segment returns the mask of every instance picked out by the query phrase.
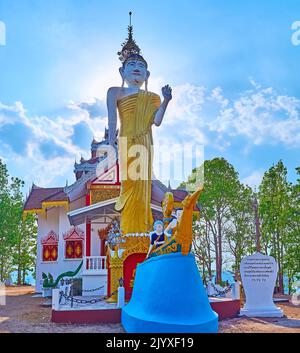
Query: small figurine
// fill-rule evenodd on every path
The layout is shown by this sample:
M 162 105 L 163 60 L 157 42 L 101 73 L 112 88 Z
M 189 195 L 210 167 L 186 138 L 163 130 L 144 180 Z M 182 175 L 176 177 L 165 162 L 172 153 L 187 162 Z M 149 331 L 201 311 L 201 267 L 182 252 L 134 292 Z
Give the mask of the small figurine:
M 154 231 L 150 233 L 150 244 L 148 252 L 147 257 L 149 256 L 153 248 L 153 247 L 157 248 L 164 244 L 165 240 L 164 231 L 164 225 L 163 221 L 159 220 L 158 220 L 154 222 L 154 227 L 153 225 Z
M 176 210 L 176 219 L 173 219 L 167 226 L 164 233 L 168 239 L 164 244 L 164 246 L 157 249 L 153 249 L 152 251 L 148 253 L 148 257 L 151 257 L 161 255 L 172 252 L 176 252 L 180 251 L 183 255 L 187 255 L 191 250 L 192 240 L 193 238 L 192 225 L 194 208 L 198 199 L 200 195 L 203 190 L 203 186 L 199 186 L 193 194 L 188 194 L 182 202 L 183 209 Z
M 179 209 L 176 211 L 176 215 L 168 225 L 164 231 L 164 235 L 165 234 L 169 240 L 174 233 L 176 227 L 179 222 L 183 211 L 181 210 L 183 209 Z

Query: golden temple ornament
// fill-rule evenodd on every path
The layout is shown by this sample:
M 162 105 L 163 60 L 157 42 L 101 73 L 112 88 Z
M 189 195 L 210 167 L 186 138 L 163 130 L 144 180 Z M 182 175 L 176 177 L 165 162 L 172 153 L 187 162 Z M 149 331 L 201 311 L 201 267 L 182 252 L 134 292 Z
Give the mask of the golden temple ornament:
M 124 63 L 130 56 L 135 55 L 141 55 L 141 51 L 135 40 L 133 38 L 133 27 L 131 23 L 131 20 L 132 12 L 129 12 L 130 19 L 130 23 L 128 27 L 128 38 L 123 42 L 121 51 L 117 53 L 121 62 Z

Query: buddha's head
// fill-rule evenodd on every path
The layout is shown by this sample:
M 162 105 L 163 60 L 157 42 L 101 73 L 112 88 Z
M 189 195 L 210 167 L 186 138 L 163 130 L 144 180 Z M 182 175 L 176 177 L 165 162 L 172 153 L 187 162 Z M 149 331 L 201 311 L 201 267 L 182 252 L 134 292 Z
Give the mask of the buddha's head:
M 145 82 L 146 90 L 147 88 L 147 84 L 150 73 L 148 70 L 148 66 L 146 61 L 142 56 L 137 54 L 133 54 L 126 59 L 123 63 L 122 67 L 119 69 L 122 79 L 129 87 L 136 86 L 141 87 Z

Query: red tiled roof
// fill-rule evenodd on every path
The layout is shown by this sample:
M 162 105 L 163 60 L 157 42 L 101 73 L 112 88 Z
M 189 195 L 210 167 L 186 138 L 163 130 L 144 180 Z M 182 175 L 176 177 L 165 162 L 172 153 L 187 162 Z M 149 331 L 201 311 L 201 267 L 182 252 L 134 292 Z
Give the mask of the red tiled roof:
M 170 191 L 173 193 L 174 197 L 174 201 L 176 202 L 180 202 L 187 196 L 188 192 L 184 190 L 176 189 Z
M 32 189 L 26 201 L 24 206 L 24 210 L 27 210 L 38 209 L 42 208 L 42 202 L 45 201 L 64 201 L 69 199 L 63 190 L 63 187 L 51 188 L 43 188 L 33 185 Z
M 46 202 L 53 201 L 68 201 L 68 198 L 66 194 L 62 189 L 61 191 L 60 191 L 56 193 L 51 195 L 43 200 L 44 201 L 48 201 Z
M 152 188 L 151 199 L 151 203 L 152 203 L 158 206 L 161 206 L 161 203 L 164 198 L 165 192 L 167 192 L 167 188 L 158 180 L 154 179 L 153 181 L 152 179 Z
M 176 189 L 172 189 L 171 192 L 173 193 L 174 197 L 174 201 L 177 202 L 182 202 L 184 199 L 188 194 L 188 192 L 184 190 Z M 200 210 L 197 204 L 196 204 L 194 208 L 195 211 L 200 211 Z

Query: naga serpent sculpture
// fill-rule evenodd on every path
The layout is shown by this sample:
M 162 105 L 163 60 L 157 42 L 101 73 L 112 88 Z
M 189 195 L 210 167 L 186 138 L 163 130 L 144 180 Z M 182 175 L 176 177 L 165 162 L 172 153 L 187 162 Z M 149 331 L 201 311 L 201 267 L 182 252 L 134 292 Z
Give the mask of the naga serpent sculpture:
M 174 229 L 174 233 L 170 239 L 164 243 L 165 244 L 151 252 L 148 258 L 164 254 L 181 251 L 182 255 L 186 255 L 190 252 L 192 243 L 192 225 L 194 208 L 198 199 L 200 195 L 203 190 L 203 186 L 199 186 L 193 194 L 188 194 L 182 202 L 183 208 L 182 214 L 178 223 Z M 165 209 L 169 211 L 170 207 L 167 205 L 168 203 L 172 204 L 173 199 L 169 196 L 167 192 L 163 204 Z

